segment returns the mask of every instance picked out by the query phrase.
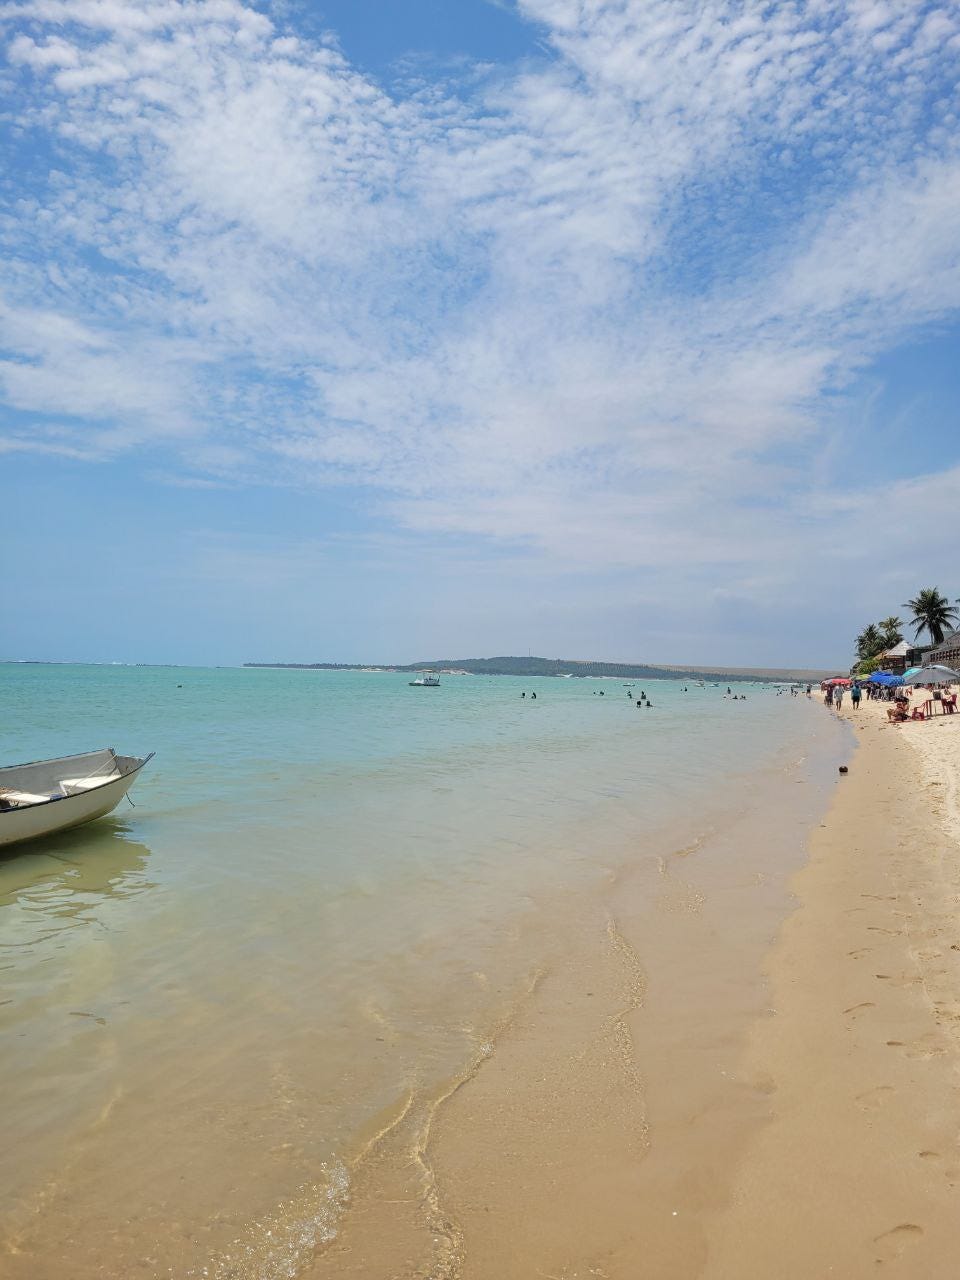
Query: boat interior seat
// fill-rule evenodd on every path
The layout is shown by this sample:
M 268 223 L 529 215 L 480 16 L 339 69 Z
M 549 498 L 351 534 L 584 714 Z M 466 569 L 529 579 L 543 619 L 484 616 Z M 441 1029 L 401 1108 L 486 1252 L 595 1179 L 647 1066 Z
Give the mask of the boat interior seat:
M 63 796 L 76 795 L 100 786 L 107 782 L 119 779 L 122 776 L 119 771 L 115 770 L 109 773 L 102 773 L 92 776 L 60 780 L 60 789 Z
M 18 808 L 49 801 L 53 797 L 48 794 L 38 794 L 10 788 L 0 788 L 0 797 L 6 807 Z

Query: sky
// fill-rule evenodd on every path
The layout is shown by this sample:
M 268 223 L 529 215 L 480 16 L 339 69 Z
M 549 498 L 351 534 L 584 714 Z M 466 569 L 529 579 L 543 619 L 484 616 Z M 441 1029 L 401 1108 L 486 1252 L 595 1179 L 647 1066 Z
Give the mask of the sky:
M 856 633 L 929 585 L 960 597 L 960 95 L 960 6 L 854 0 L 274 0 L 0 0 L 0 658 L 161 662 L 404 661 L 511 654 L 691 664 L 848 666 Z

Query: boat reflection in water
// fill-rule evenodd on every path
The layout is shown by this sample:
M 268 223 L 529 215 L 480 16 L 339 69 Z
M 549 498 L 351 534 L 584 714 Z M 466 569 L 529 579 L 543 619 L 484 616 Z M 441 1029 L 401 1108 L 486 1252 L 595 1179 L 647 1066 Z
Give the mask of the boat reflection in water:
M 0 857 L 0 925 L 6 949 L 54 941 L 63 928 L 79 924 L 106 924 L 100 913 L 113 900 L 131 898 L 156 887 L 146 873 L 151 850 L 131 836 L 131 826 L 121 818 L 105 818 L 96 825 L 65 831 L 54 836 L 10 849 Z

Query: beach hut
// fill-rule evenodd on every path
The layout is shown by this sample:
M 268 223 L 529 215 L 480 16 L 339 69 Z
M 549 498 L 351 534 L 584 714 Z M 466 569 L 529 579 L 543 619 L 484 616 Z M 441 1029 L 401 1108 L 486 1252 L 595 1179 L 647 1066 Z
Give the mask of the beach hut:
M 881 669 L 901 675 L 906 666 L 907 655 L 910 651 L 910 645 L 905 641 L 901 641 L 896 645 L 883 652 L 880 657 L 880 663 Z

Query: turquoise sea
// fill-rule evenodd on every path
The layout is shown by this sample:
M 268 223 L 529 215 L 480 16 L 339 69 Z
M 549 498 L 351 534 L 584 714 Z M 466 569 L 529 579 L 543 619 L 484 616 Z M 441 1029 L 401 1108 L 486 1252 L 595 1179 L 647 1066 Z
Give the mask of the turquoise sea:
M 126 802 L 109 818 L 10 855 L 0 862 L 0 1019 L 5 1103 L 0 1120 L 0 1276 L 213 1276 L 263 1280 L 305 1275 L 351 1213 L 352 1183 L 388 1117 L 442 1095 L 446 1083 L 495 1052 L 497 1030 L 564 950 L 565 922 L 604 894 L 623 868 L 689 849 L 798 780 L 825 776 L 845 744 L 840 727 L 810 703 L 759 685 L 744 685 L 745 702 L 683 682 L 446 677 L 438 689 L 408 687 L 408 676 L 384 673 L 8 664 L 0 667 L 0 763 L 15 763 L 109 746 L 124 754 L 157 753 Z M 398 1262 L 394 1274 L 430 1274 L 426 1264 Z M 637 709 L 641 686 L 654 706 Z

